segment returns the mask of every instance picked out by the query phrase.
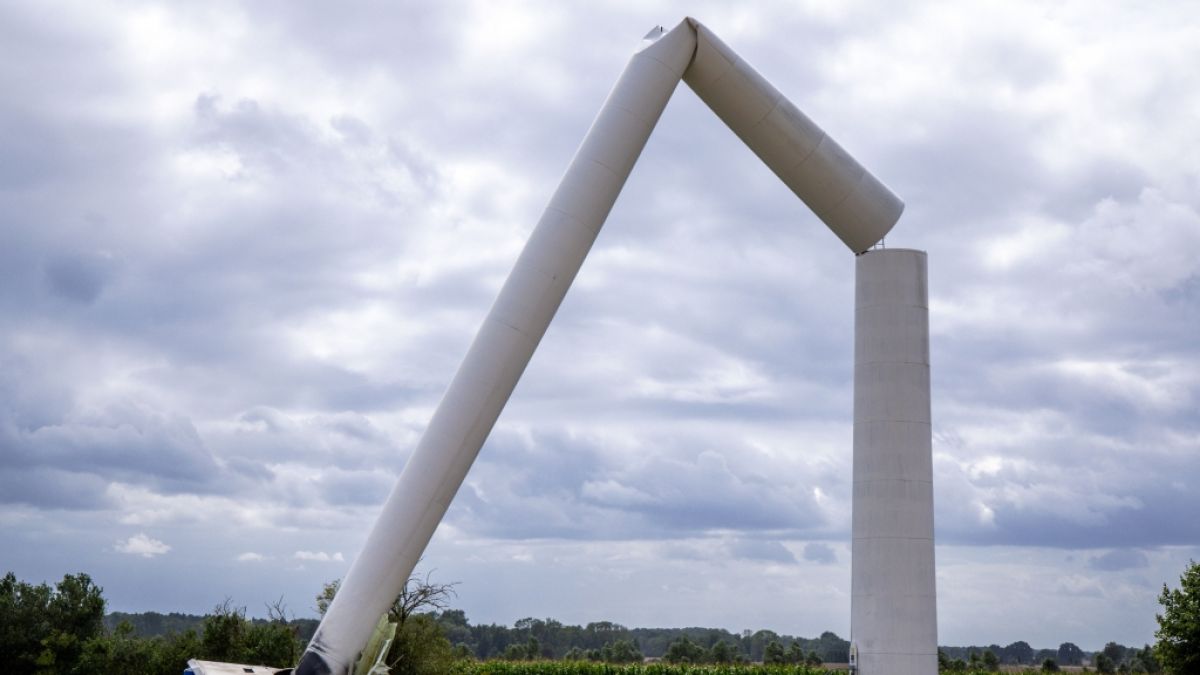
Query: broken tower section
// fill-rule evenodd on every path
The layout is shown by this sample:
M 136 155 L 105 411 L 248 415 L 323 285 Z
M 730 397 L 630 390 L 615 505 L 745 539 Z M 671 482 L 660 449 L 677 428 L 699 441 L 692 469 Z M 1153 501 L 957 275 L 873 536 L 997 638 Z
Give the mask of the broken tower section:
M 874 249 L 856 257 L 855 373 L 854 389 L 852 593 L 851 640 L 859 675 L 935 675 L 937 671 L 937 646 L 934 547 L 928 305 L 926 252 L 901 249 Z

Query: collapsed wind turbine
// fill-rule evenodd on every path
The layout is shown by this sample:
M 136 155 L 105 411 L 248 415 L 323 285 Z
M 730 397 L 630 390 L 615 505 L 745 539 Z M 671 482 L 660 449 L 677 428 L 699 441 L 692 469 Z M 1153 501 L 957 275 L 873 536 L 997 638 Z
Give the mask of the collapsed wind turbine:
M 496 421 L 571 284 L 678 82 L 682 79 L 856 255 L 865 252 L 891 229 L 904 209 L 901 201 L 708 29 L 690 17 L 670 30 L 654 29 L 637 49 L 589 130 L 490 311 L 295 671 L 296 675 L 346 675 L 376 626 L 408 579 Z M 866 674 L 931 675 L 936 672 L 936 628 L 933 611 L 932 546 L 932 496 L 923 491 L 929 480 L 920 456 L 929 449 L 927 319 L 910 309 L 924 304 L 924 253 L 889 249 L 859 257 L 858 326 L 878 333 L 856 341 L 856 354 L 877 355 L 884 360 L 856 364 L 855 467 L 860 467 L 860 443 L 872 477 L 855 482 L 853 628 L 852 661 Z M 913 536 L 895 537 L 887 533 L 898 518 L 887 515 L 898 507 Z M 898 419 L 897 396 L 912 404 L 915 419 Z M 903 329 L 900 361 L 888 333 L 899 324 Z M 892 430 L 904 431 L 899 451 L 892 445 Z M 910 626 L 899 634 L 890 627 L 900 622 Z

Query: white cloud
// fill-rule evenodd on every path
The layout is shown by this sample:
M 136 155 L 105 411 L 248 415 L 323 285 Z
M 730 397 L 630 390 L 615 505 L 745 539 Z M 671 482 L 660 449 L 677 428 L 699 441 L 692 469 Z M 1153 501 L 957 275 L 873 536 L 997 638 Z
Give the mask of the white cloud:
M 267 559 L 264 555 L 254 552 L 246 552 L 238 555 L 235 559 L 240 562 L 260 562 Z
M 297 551 L 292 555 L 296 560 L 320 562 L 343 562 L 344 558 L 341 552 L 337 552 L 330 554 L 323 551 Z
M 172 547 L 166 543 L 150 537 L 142 532 L 114 545 L 115 549 L 120 552 L 132 555 L 139 555 L 146 558 L 150 558 L 164 554 L 170 551 Z

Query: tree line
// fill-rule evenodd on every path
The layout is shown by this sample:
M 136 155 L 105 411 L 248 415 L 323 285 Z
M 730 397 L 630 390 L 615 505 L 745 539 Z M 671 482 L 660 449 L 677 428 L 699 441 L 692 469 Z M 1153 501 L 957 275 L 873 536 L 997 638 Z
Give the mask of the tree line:
M 1005 661 L 998 655 L 1007 652 L 1012 660 L 1012 650 L 995 645 L 985 648 L 972 647 L 962 648 L 939 648 L 938 656 L 939 672 L 952 673 L 999 672 L 1002 663 L 1037 668 L 1045 672 L 1059 672 L 1062 666 L 1082 666 L 1087 673 L 1091 664 L 1101 674 L 1159 673 L 1163 671 L 1153 647 L 1147 645 L 1140 649 L 1126 647 L 1110 641 L 1104 649 L 1093 654 L 1087 654 L 1072 643 L 1063 643 L 1058 650 L 1045 649 L 1036 651 L 1019 646 L 1017 653 L 1027 658 Z M 961 653 L 965 651 L 965 656 L 951 657 L 951 653 Z
M 189 658 L 282 666 L 295 664 L 318 622 L 312 619 L 289 619 L 281 602 L 267 605 L 267 619 L 247 619 L 245 608 L 222 602 L 207 615 L 106 613 L 103 592 L 87 574 L 67 575 L 53 586 L 23 582 L 10 572 L 0 579 L 0 668 L 15 675 L 64 675 L 110 673 L 133 675 L 180 675 Z M 510 662 L 560 660 L 634 665 L 649 657 L 680 664 L 790 664 L 803 671 L 845 661 L 850 643 L 830 631 L 809 639 L 762 630 L 737 633 L 711 628 L 630 628 L 608 621 L 569 626 L 553 619 L 524 618 L 511 625 L 471 624 L 462 610 L 448 608 L 455 584 L 436 584 L 414 576 L 395 601 L 387 616 L 397 629 L 385 660 L 394 675 L 445 674 L 454 663 L 500 659 Z M 1022 640 L 1006 646 L 941 647 L 938 670 L 949 673 L 981 673 L 998 671 L 1003 663 L 1054 672 L 1062 666 L 1092 665 L 1098 673 L 1200 674 L 1200 565 L 1191 562 L 1175 590 L 1163 585 L 1156 644 L 1135 648 L 1111 642 L 1091 655 L 1072 643 L 1038 651 Z M 338 590 L 334 581 L 317 594 L 317 610 L 323 613 Z
M 248 620 L 244 608 L 233 607 L 227 600 L 189 627 L 179 614 L 166 634 L 138 635 L 130 621 L 122 621 L 111 627 L 105 627 L 105 602 L 101 590 L 87 574 L 67 575 L 54 586 L 21 582 L 10 572 L 0 579 L 0 671 L 17 675 L 181 675 L 189 659 L 268 664 L 294 664 L 298 659 L 302 645 L 297 629 L 286 620 L 281 604 L 268 607 L 268 620 Z
M 128 623 L 134 635 L 145 637 L 164 636 L 175 633 L 181 633 L 191 630 L 199 632 L 203 629 L 206 615 L 172 612 L 167 614 L 151 611 L 138 613 L 118 612 L 110 612 L 104 615 L 102 623 L 106 631 L 113 632 L 123 623 Z M 312 637 L 320 620 L 311 618 L 291 618 L 286 621 L 294 630 L 298 638 L 305 643 Z M 252 624 L 270 623 L 271 619 L 257 618 L 248 618 Z M 273 610 L 268 607 L 268 615 Z
M 1100 673 L 1156 673 L 1161 671 L 1152 646 L 1146 645 L 1141 648 L 1129 647 L 1110 641 L 1098 652 L 1086 652 L 1072 642 L 1064 642 L 1056 649 L 1035 649 L 1026 642 L 1018 641 L 1004 647 L 994 644 L 988 646 L 939 647 L 939 661 L 942 670 L 955 671 L 969 670 L 978 666 L 986 670 L 998 670 L 1001 665 L 1041 666 L 1051 663 L 1051 667 L 1092 665 Z
M 819 666 L 825 659 L 842 660 L 850 644 L 829 631 L 812 640 L 780 635 L 770 630 L 746 631 L 736 635 L 722 629 L 696 628 L 668 629 L 632 629 L 606 620 L 585 625 L 568 625 L 553 619 L 524 618 L 515 622 L 512 627 L 496 624 L 471 625 L 463 610 L 447 608 L 456 584 L 435 584 L 427 576 L 410 578 L 388 612 L 388 620 L 395 625 L 395 639 L 384 659 L 394 672 L 404 675 L 420 673 L 416 663 L 426 663 L 428 672 L 444 672 L 454 660 L 473 660 L 598 662 L 608 664 L 641 664 L 648 656 L 673 664 L 742 664 L 754 662 L 777 665 Z M 328 583 L 317 597 L 317 610 L 323 614 L 338 593 L 339 581 Z
M 464 648 L 477 658 L 542 659 L 580 659 L 625 662 L 632 660 L 635 651 L 638 660 L 649 657 L 673 661 L 731 663 L 740 661 L 761 662 L 781 658 L 794 662 L 798 654 L 825 662 L 844 662 L 850 642 L 828 631 L 813 639 L 780 634 L 769 630 L 733 632 L 716 628 L 630 628 L 608 621 L 591 622 L 585 625 L 568 625 L 554 619 L 523 618 L 517 621 L 511 627 L 497 624 L 471 624 L 462 610 L 450 609 L 436 614 L 435 619 L 453 645 Z

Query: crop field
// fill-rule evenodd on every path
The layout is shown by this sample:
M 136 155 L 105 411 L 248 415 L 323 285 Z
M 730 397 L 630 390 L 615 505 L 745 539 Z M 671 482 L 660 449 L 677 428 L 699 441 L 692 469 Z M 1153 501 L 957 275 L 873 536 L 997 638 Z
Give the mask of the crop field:
M 646 664 L 612 664 L 572 661 L 463 661 L 456 664 L 451 675 L 820 675 L 837 671 L 798 665 L 704 665 L 658 663 Z
M 746 664 L 742 665 L 680 664 L 655 663 L 647 664 L 613 664 L 571 661 L 479 661 L 468 660 L 456 662 L 449 675 L 832 675 L 846 673 L 846 664 L 835 664 L 822 667 L 814 667 L 799 665 L 776 665 Z M 1005 666 L 1000 671 L 1004 673 L 1041 673 L 1035 667 Z M 996 675 L 983 670 L 959 671 L 958 675 Z M 1064 667 L 1061 672 L 1078 672 L 1080 667 Z

